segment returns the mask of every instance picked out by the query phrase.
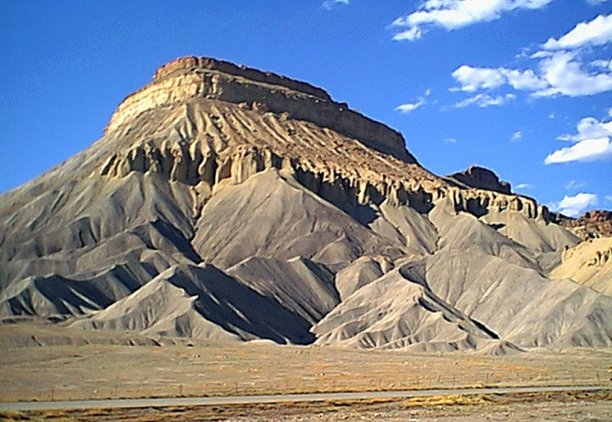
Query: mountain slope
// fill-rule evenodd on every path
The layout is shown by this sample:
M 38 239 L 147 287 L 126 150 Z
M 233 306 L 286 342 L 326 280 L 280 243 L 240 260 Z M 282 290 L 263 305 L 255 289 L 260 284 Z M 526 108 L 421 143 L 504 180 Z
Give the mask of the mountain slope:
M 429 350 L 481 349 L 495 354 L 532 347 L 610 346 L 612 335 L 605 322 L 612 319 L 607 266 L 590 268 L 587 281 L 570 272 L 570 258 L 562 259 L 563 249 L 581 248 L 580 239 L 554 222 L 558 220 L 533 199 L 512 194 L 484 169 L 478 169 L 475 183 L 439 177 L 425 170 L 405 148 L 401 134 L 332 100 L 325 91 L 305 83 L 216 60 L 188 57 L 159 68 L 152 82 L 124 100 L 112 116 L 103 136 L 86 150 L 25 185 L 0 197 L 0 318 L 17 316 L 72 318 L 82 328 L 130 329 L 149 335 L 183 336 L 233 341 L 263 338 L 279 342 Z
M 252 289 L 238 282 L 213 266 L 205 264 L 201 266 L 183 265 L 174 266 L 163 272 L 135 292 L 110 306 L 104 310 L 90 315 L 83 320 L 76 322 L 77 326 L 96 328 L 131 329 L 147 334 L 166 334 L 226 340 L 239 338 L 245 340 L 264 338 L 273 340 L 280 343 L 290 342 L 300 344 L 312 342 L 313 338 L 308 331 L 310 324 L 302 318 L 286 309 L 273 299 L 261 295 Z

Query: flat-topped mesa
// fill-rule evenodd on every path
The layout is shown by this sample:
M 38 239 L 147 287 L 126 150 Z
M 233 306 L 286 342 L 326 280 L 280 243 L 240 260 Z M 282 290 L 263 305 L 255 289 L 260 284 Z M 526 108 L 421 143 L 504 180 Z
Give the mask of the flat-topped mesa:
M 263 72 L 256 69 L 247 67 L 243 65 L 238 66 L 230 62 L 206 57 L 196 57 L 192 56 L 179 58 L 158 68 L 155 72 L 153 79 L 155 83 L 179 73 L 187 73 L 198 70 L 205 70 L 216 71 L 230 75 L 232 75 L 271 85 L 283 86 L 292 90 L 305 93 L 329 102 L 333 101 L 327 92 L 320 88 L 316 87 L 304 82 L 298 81 L 270 72 Z
M 325 91 L 306 83 L 297 81 L 271 73 L 257 70 L 210 58 L 187 57 L 178 59 L 161 67 L 156 71 L 152 82 L 129 96 L 119 105 L 106 128 L 105 133 L 110 134 L 143 113 L 158 107 L 167 107 L 193 100 L 215 100 L 248 106 L 263 112 L 271 112 L 277 114 L 286 113 L 290 119 L 308 121 L 321 127 L 330 129 L 376 150 L 393 156 L 407 163 L 417 163 L 416 159 L 406 150 L 404 139 L 400 133 L 380 123 L 349 109 L 347 104 L 334 102 Z
M 104 160 L 96 172 L 109 177 L 123 177 L 131 172 L 158 173 L 171 180 L 194 186 L 208 185 L 210 190 L 226 179 L 238 184 L 252 175 L 270 168 L 290 169 L 304 186 L 340 207 L 378 203 L 385 199 L 396 205 L 409 205 L 426 214 L 437 202 L 449 200 L 456 211 L 466 211 L 478 216 L 491 212 L 518 211 L 530 218 L 549 220 L 548 210 L 532 199 L 511 194 L 510 186 L 487 169 L 472 168 L 465 172 L 469 179 L 438 178 L 420 167 L 404 147 L 403 138 L 398 132 L 348 109 L 346 105 L 333 102 L 323 90 L 279 76 L 211 59 L 190 57 L 177 60 L 161 67 L 155 74 L 153 82 L 127 98 L 114 114 L 107 129 L 110 136 L 130 140 L 129 148 L 118 150 Z M 187 142 L 175 142 L 169 138 L 160 143 L 150 140 L 143 119 L 156 121 L 173 109 L 188 110 L 179 114 L 191 120 L 194 115 L 201 115 L 188 125 L 196 135 Z M 384 157 L 380 152 L 392 155 Z

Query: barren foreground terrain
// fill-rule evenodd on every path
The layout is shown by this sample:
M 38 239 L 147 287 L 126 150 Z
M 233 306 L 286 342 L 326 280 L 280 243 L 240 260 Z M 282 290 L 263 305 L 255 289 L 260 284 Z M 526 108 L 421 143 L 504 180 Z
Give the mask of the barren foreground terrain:
M 6 412 L 0 415 L 8 420 L 36 420 L 43 419 L 69 421 L 131 421 L 136 422 L 174 420 L 228 420 L 244 422 L 273 420 L 290 422 L 303 421 L 330 421 L 345 420 L 378 421 L 449 421 L 456 422 L 501 420 L 540 421 L 607 421 L 612 413 L 612 397 L 609 392 L 577 392 L 557 393 L 514 394 L 500 396 L 493 395 L 430 397 L 399 400 L 383 400 L 350 402 L 286 403 L 279 404 L 183 407 L 173 407 L 150 409 L 98 409 L 71 411 L 58 411 Z
M 490 386 L 561 385 L 605 385 L 609 383 L 612 354 L 611 350 L 572 349 L 561 352 L 539 351 L 499 356 L 463 352 L 431 355 L 393 351 L 353 350 L 327 347 L 281 346 L 265 342 L 236 343 L 190 342 L 186 339 L 170 339 L 158 340 L 126 333 L 107 331 L 84 331 L 39 323 L 0 324 L 0 401 L 101 399 L 112 398 L 241 395 L 343 391 L 366 391 Z

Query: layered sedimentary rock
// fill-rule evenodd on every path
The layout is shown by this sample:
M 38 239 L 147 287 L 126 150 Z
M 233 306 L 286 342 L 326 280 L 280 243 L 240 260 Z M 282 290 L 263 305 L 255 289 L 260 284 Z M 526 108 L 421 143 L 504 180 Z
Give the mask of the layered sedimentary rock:
M 325 91 L 302 82 L 221 61 L 207 58 L 188 57 L 179 59 L 156 70 L 153 82 L 124 100 L 112 117 L 107 127 L 107 133 L 111 132 L 126 122 L 145 111 L 164 106 L 171 106 L 193 98 L 202 98 L 238 104 L 243 103 L 255 108 L 276 113 L 286 113 L 293 119 L 311 122 L 318 126 L 331 129 L 356 139 L 370 147 L 411 163 L 417 161 L 405 149 L 402 136 L 389 128 L 349 109 L 347 104 L 334 102 Z
M 481 189 L 476 191 L 448 184 L 418 166 L 413 156 L 405 150 L 403 137 L 397 132 L 349 109 L 347 105 L 334 102 L 325 91 L 302 82 L 221 61 L 205 58 L 188 57 L 179 59 L 160 68 L 155 74 L 153 82 L 125 99 L 113 115 L 106 131 L 107 136 L 121 135 L 128 126 L 133 134 L 134 124 L 140 118 L 157 119 L 154 114 L 178 107 L 183 111 L 190 127 L 184 128 L 184 136 L 193 133 L 206 133 L 207 137 L 183 144 L 168 140 L 159 144 L 150 140 L 143 144 L 131 145 L 129 149 L 107 158 L 101 170 L 103 174 L 124 176 L 131 171 L 162 173 L 174 180 L 197 185 L 201 180 L 211 185 L 225 178 L 236 180 L 271 167 L 291 167 L 305 183 L 313 183 L 313 189 L 326 182 L 356 193 L 358 203 L 367 202 L 371 197 L 390 197 L 404 204 L 411 199 L 416 207 L 428 208 L 439 198 L 451 198 L 458 209 L 476 213 L 485 213 L 488 208 L 499 210 L 509 209 L 523 212 L 531 218 L 548 218 L 546 209 L 539 208 L 533 199 L 512 195 L 501 195 L 484 191 L 489 190 L 504 194 L 510 194 L 510 186 L 488 170 L 474 167 L 456 177 L 466 186 Z
M 612 301 L 605 278 L 597 265 L 577 275 L 567 272 L 573 258 L 561 254 L 579 244 L 580 238 L 554 222 L 559 218 L 533 199 L 510 193 L 510 187 L 487 170 L 473 168 L 465 177 L 441 178 L 425 170 L 407 150 L 399 133 L 332 100 L 326 92 L 307 83 L 213 59 L 186 57 L 160 67 L 151 83 L 125 99 L 112 116 L 103 137 L 86 150 L 29 183 L 1 197 L 0 212 L 0 317 L 24 315 L 72 319 L 71 324 L 90 329 L 129 329 L 148 335 L 186 336 L 235 341 L 265 338 L 281 343 L 309 343 L 423 350 L 481 349 L 500 353 L 542 346 L 610 346 L 612 338 L 608 322 L 612 317 Z

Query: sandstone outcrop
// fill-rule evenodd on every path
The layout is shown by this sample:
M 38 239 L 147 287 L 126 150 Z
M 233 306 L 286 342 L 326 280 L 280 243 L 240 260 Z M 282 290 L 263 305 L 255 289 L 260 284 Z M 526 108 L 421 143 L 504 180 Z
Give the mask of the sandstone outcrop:
M 448 177 L 467 186 L 480 189 L 490 190 L 506 194 L 511 194 L 511 185 L 507 182 L 501 181 L 497 175 L 491 170 L 475 165 L 462 172 L 458 172 L 450 175 Z

